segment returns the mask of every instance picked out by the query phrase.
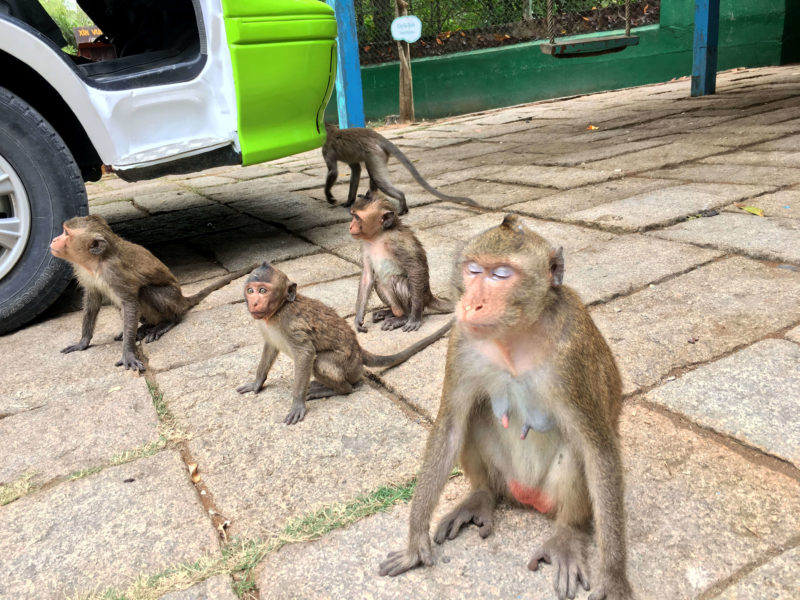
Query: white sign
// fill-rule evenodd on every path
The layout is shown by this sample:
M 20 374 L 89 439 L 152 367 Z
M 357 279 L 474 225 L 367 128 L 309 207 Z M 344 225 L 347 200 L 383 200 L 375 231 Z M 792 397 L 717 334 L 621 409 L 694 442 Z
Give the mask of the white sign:
M 393 39 L 405 41 L 409 43 L 413 43 L 420 39 L 422 31 L 422 24 L 419 18 L 412 15 L 398 17 L 394 19 L 391 25 L 391 32 Z

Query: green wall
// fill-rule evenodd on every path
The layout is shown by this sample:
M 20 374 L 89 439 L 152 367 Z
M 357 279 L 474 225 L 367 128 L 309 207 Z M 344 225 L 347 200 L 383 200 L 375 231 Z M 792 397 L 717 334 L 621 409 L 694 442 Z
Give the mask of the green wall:
M 660 23 L 635 29 L 640 38 L 639 45 L 614 54 L 583 58 L 557 59 L 540 52 L 539 42 L 412 60 L 415 109 L 417 119 L 442 117 L 544 99 L 665 81 L 691 73 L 694 20 L 694 0 L 662 0 Z M 775 65 L 800 59 L 799 11 L 792 7 L 797 0 L 721 0 L 718 58 L 718 70 L 736 67 Z M 361 67 L 366 120 L 379 120 L 398 111 L 398 62 Z M 336 121 L 336 103 L 331 101 L 326 112 L 326 120 Z

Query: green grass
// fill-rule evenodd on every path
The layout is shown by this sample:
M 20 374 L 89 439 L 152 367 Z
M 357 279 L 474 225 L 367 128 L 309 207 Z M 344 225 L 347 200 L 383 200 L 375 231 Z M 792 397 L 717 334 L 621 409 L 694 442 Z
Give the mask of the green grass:
M 36 490 L 39 486 L 32 481 L 35 475 L 33 471 L 29 471 L 24 474 L 18 479 L 10 483 L 0 485 L 0 506 L 8 504 Z
M 77 54 L 73 28 L 87 26 L 93 24 L 91 20 L 78 6 L 74 9 L 66 6 L 62 0 L 39 0 L 41 4 L 56 23 L 61 31 L 68 45 L 62 49 L 71 54 Z

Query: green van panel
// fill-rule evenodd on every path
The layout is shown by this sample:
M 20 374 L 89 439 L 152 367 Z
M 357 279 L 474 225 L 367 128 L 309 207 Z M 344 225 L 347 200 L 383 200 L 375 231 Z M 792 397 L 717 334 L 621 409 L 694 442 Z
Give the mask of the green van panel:
M 305 151 L 323 145 L 325 138 L 323 115 L 334 86 L 336 63 L 336 22 L 332 8 L 318 0 L 223 0 L 223 13 L 232 63 L 238 113 L 238 132 L 244 166 Z

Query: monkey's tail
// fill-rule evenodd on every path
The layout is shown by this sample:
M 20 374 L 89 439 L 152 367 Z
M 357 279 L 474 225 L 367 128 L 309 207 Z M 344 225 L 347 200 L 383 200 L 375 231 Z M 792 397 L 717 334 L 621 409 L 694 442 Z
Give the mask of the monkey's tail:
M 400 149 L 389 140 L 383 139 L 381 145 L 384 150 L 391 153 L 395 158 L 405 166 L 419 184 L 430 193 L 443 200 L 464 204 L 476 207 L 480 205 L 472 199 L 467 197 L 457 197 L 448 195 L 433 188 L 422 176 L 415 167 L 402 152 Z
M 185 297 L 185 309 L 189 310 L 198 304 L 211 293 L 221 288 L 231 282 L 251 272 L 258 265 L 254 264 L 244 268 L 227 274 L 191 296 Z
M 455 309 L 455 303 L 451 300 L 434 296 L 433 295 L 431 301 L 426 306 L 426 311 L 432 314 L 437 314 L 452 313 Z
M 430 335 L 414 344 L 408 348 L 395 354 L 386 356 L 373 354 L 367 351 L 362 348 L 362 358 L 364 366 L 373 367 L 392 367 L 400 364 L 439 339 L 447 333 L 454 323 L 456 319 L 451 319 L 448 323 Z

